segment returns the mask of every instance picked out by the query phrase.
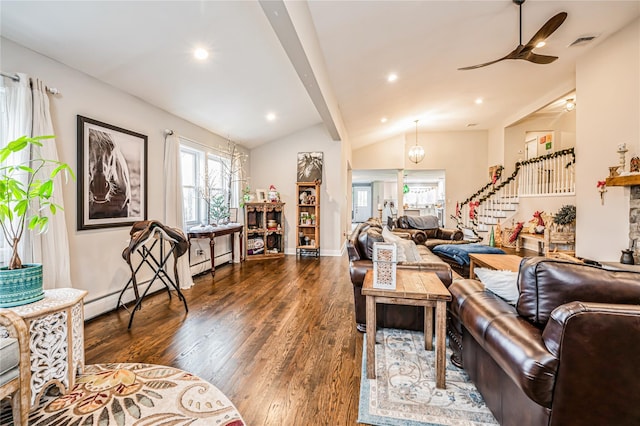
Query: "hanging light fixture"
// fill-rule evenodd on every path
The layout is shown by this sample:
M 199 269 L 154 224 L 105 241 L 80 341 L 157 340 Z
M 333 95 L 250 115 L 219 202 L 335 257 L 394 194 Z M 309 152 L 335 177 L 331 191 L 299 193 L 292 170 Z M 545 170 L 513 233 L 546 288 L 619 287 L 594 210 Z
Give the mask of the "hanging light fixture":
M 576 104 L 574 99 L 572 97 L 571 99 L 567 99 L 565 102 L 565 110 L 568 112 L 572 111 L 576 108 Z
M 424 148 L 418 145 L 418 120 L 415 120 L 416 129 L 415 134 L 415 145 L 409 149 L 409 159 L 416 164 L 420 162 L 424 159 L 425 153 Z

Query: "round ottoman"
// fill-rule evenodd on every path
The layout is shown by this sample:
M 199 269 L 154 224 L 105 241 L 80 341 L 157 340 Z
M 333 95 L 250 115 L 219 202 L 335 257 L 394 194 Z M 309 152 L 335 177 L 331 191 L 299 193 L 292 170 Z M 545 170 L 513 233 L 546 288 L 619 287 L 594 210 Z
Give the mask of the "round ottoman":
M 162 424 L 181 425 L 206 425 L 243 426 L 245 423 L 235 407 L 224 394 L 213 385 L 185 371 L 171 367 L 158 365 L 135 363 L 99 364 L 86 366 L 84 373 L 78 376 L 74 387 L 67 395 L 57 396 L 47 395 L 42 398 L 42 404 L 30 414 L 29 424 L 33 426 L 54 424 L 138 426 L 146 426 Z

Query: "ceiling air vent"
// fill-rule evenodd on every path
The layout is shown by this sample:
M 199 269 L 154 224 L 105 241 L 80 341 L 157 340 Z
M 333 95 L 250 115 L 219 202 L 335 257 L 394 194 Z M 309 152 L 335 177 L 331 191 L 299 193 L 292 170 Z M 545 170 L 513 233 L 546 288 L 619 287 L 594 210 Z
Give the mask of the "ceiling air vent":
M 468 127 L 473 127 L 478 125 L 478 123 L 469 123 L 465 126 Z
M 582 36 L 578 38 L 569 45 L 569 47 L 577 46 L 581 46 L 586 44 L 589 43 L 596 38 L 597 38 L 597 35 L 589 35 L 585 36 Z

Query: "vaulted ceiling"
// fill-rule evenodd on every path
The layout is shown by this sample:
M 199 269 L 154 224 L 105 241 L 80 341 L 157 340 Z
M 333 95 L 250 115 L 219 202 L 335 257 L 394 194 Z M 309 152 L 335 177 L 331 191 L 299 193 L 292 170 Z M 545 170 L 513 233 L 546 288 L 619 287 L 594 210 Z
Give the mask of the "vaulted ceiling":
M 387 139 L 412 128 L 418 118 L 421 131 L 442 131 L 491 128 L 522 107 L 574 79 L 576 60 L 597 44 L 640 16 L 640 1 L 550 1 L 528 0 L 522 7 L 524 44 L 551 17 L 562 10 L 568 13 L 567 21 L 535 52 L 560 58 L 547 66 L 512 60 L 469 71 L 458 71 L 460 67 L 486 62 L 506 55 L 519 43 L 518 6 L 509 0 L 487 1 L 311 1 L 302 5 L 308 19 L 292 14 L 288 28 L 276 34 L 274 23 L 292 4 L 279 1 L 87 1 L 0 1 L 1 36 L 83 72 L 224 137 L 228 137 L 250 148 L 283 137 L 323 121 L 330 127 L 336 120 L 336 110 L 345 126 L 340 137 L 349 139 L 354 148 Z M 198 45 L 209 50 L 209 57 L 201 62 L 193 58 L 193 51 Z M 314 40 L 323 61 L 309 61 L 310 40 Z M 338 107 L 330 117 L 321 105 L 334 97 Z M 597 35 L 593 42 L 570 47 L 577 38 Z M 390 73 L 397 73 L 397 80 L 391 83 L 386 80 Z M 317 82 L 326 82 L 319 96 Z M 266 120 L 268 113 L 275 113 L 275 120 Z

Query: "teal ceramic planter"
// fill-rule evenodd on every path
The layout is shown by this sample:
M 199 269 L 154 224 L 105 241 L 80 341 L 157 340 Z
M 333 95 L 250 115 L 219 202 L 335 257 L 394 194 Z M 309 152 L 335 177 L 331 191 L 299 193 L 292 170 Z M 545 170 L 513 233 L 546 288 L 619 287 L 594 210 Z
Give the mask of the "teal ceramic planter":
M 18 269 L 10 270 L 6 267 L 0 268 L 0 308 L 4 308 L 18 306 L 38 301 L 44 298 L 42 264 L 24 264 L 22 269 Z

